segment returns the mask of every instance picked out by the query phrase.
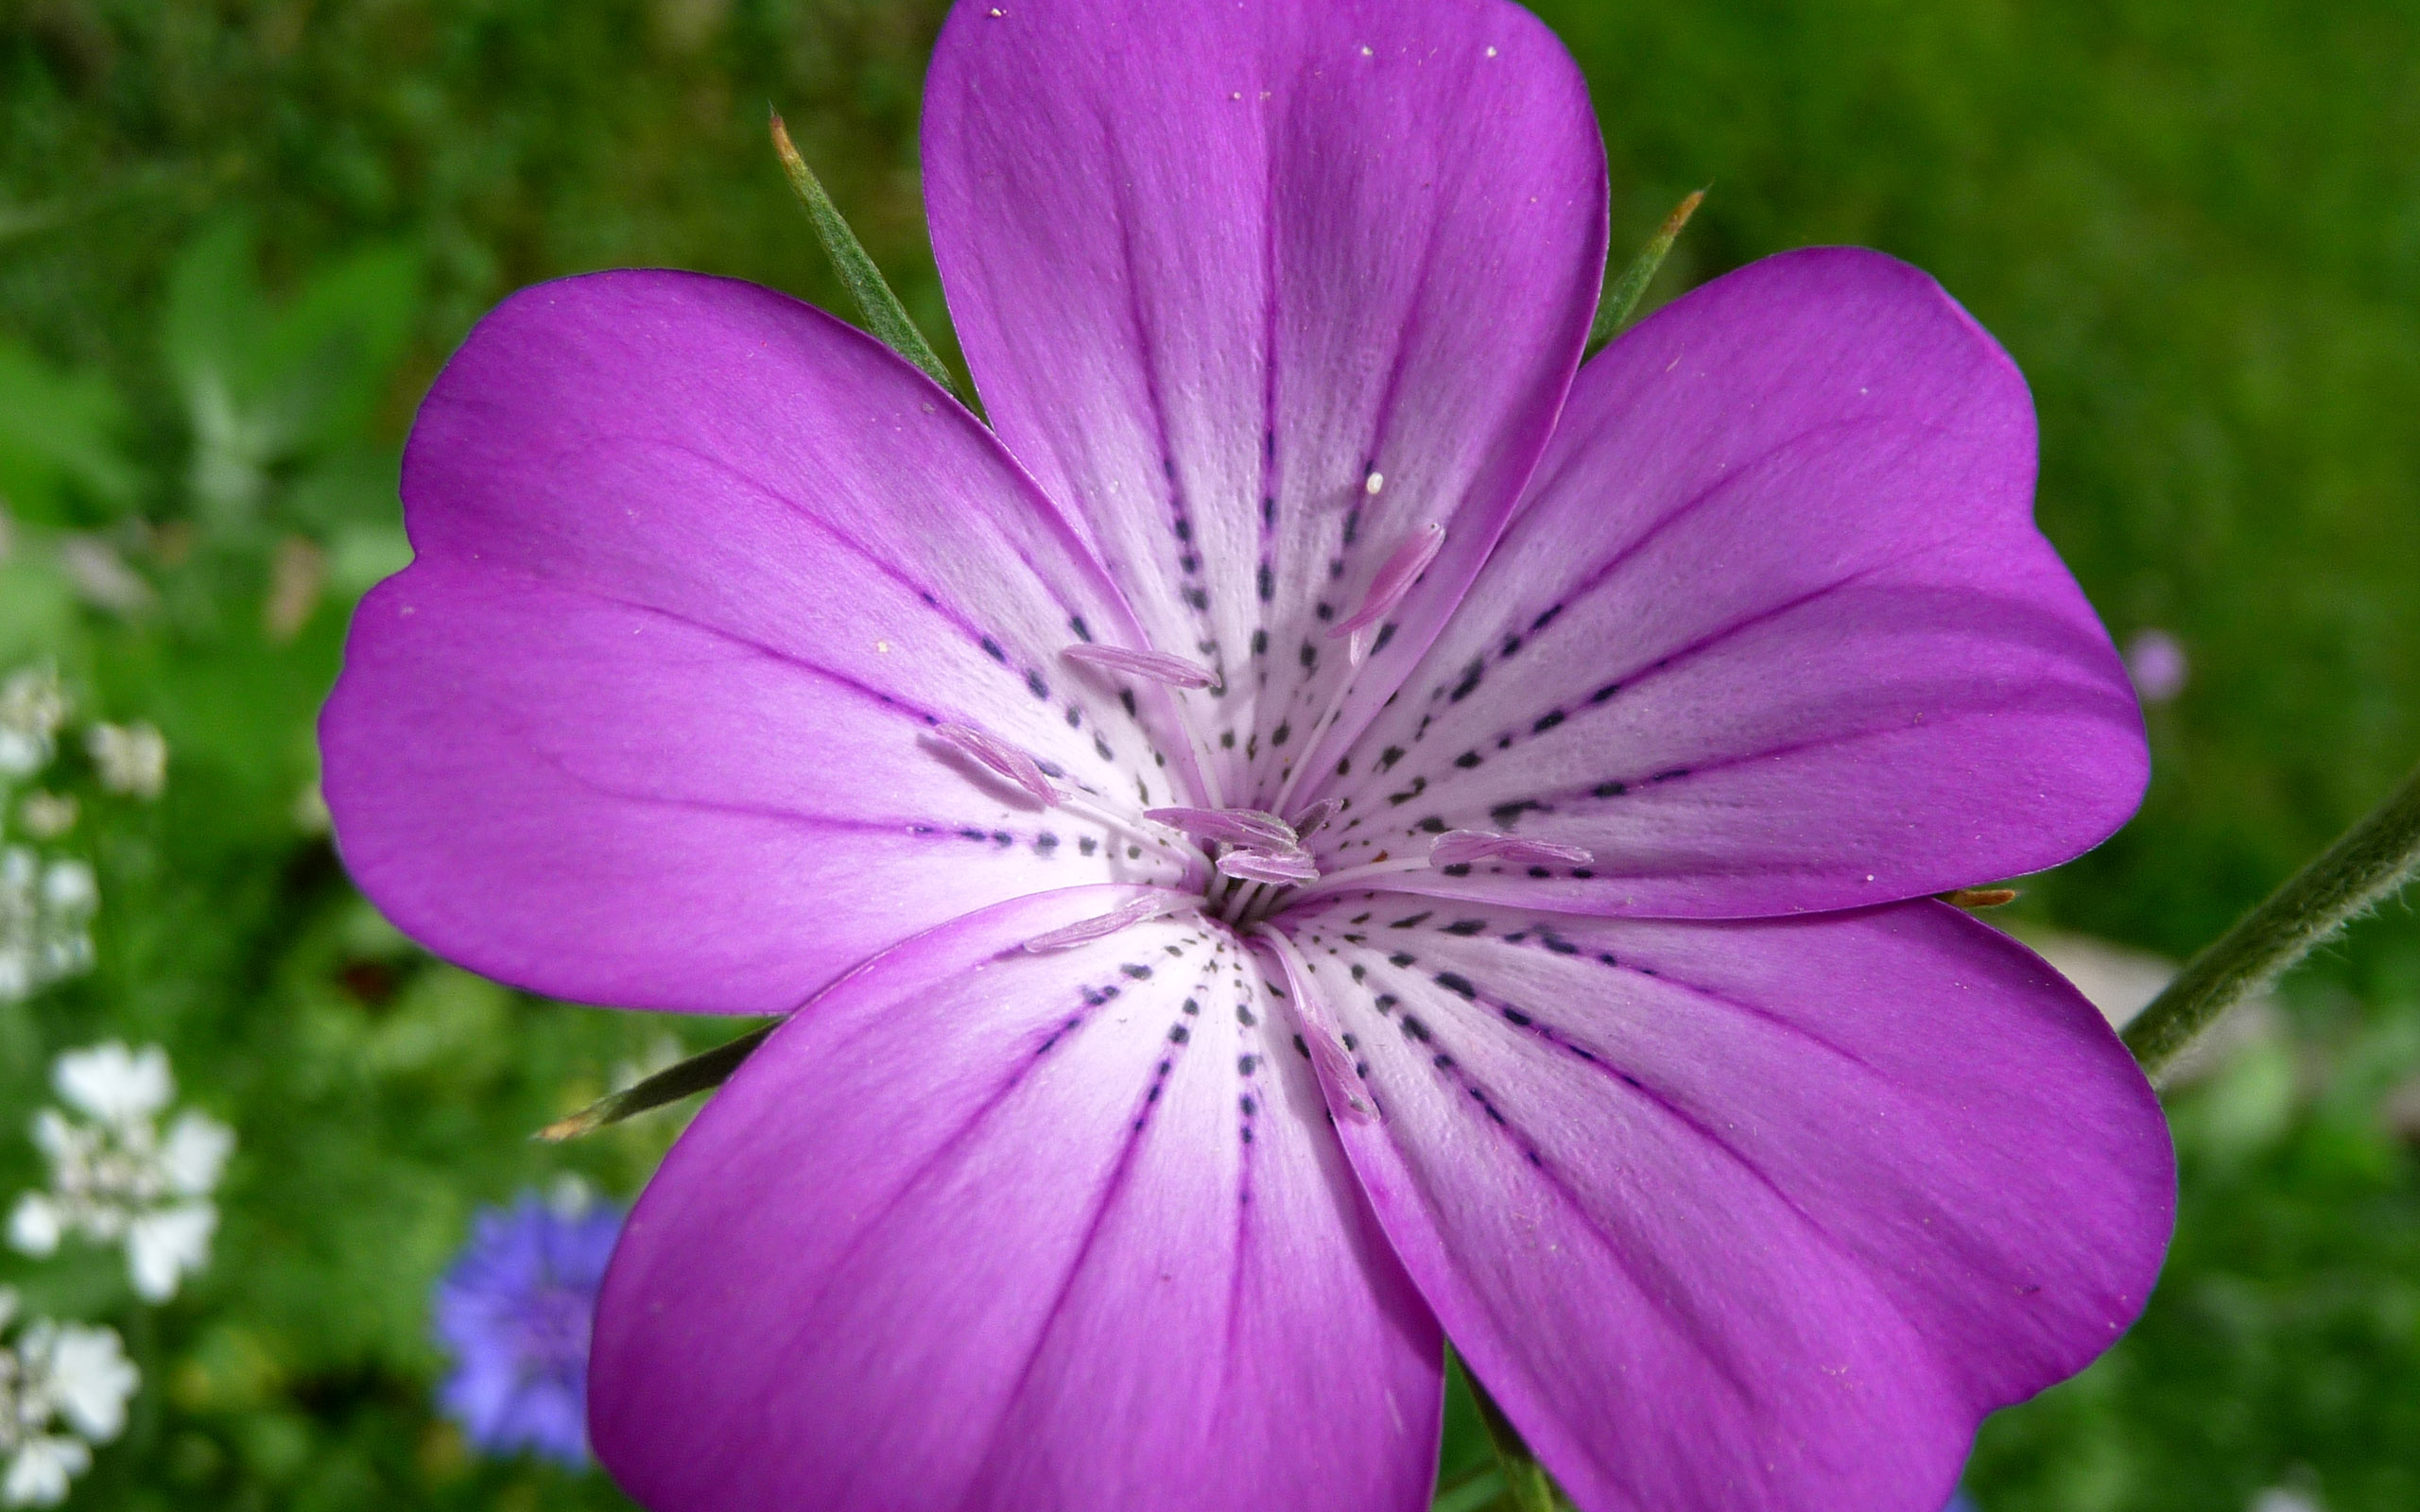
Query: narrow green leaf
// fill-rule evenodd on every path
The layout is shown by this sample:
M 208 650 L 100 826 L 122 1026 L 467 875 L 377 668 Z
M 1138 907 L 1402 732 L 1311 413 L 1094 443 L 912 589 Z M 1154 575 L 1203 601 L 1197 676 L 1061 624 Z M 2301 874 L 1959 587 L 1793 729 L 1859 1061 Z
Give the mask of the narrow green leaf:
M 632 1116 L 722 1084 L 778 1026 L 778 1022 L 764 1026 L 660 1072 L 621 1091 L 612 1093 L 539 1131 L 536 1137 L 554 1143 L 578 1138 Z
M 918 367 L 946 390 L 958 392 L 951 377 L 794 145 L 780 115 L 772 113 L 769 133 L 786 172 L 834 266 L 856 301 L 873 334 Z
M 1654 236 L 1646 245 L 1602 299 L 1590 334 L 1588 344 L 1591 351 L 1608 341 L 1624 327 L 1681 232 L 1704 198 L 1705 189 L 1691 192 L 1671 212 Z
M 2420 769 L 2416 769 L 2383 801 L 2222 936 L 2192 958 L 2173 981 L 2128 1025 L 2122 1038 L 2145 1071 L 2155 1075 L 2233 1005 L 2264 988 L 2318 945 L 2420 874 Z
M 1448 1354 L 1452 1367 L 1461 1374 L 1471 1393 L 1496 1455 L 1507 1499 L 1516 1512 L 1565 1512 L 1565 1506 L 1551 1480 L 1503 1411 L 1458 1356 Z

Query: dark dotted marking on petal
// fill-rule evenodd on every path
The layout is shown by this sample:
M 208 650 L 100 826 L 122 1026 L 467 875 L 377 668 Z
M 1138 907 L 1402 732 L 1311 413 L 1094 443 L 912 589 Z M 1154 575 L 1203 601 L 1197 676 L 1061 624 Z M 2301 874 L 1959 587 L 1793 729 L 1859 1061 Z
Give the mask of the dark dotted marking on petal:
M 1179 562 L 1181 569 L 1188 575 L 1198 573 L 1200 566 L 1200 558 L 1191 553 L 1180 555 Z
M 1459 863 L 1439 868 L 1443 875 L 1460 878 L 1469 876 L 1473 867 L 1468 863 Z
M 1126 852 L 1128 860 L 1139 860 L 1143 853 L 1139 845 L 1129 844 Z
M 1542 734 L 1559 726 L 1564 722 L 1566 715 L 1560 710 L 1554 710 L 1539 717 L 1533 724 L 1531 734 Z
M 1552 813 L 1551 806 L 1533 799 L 1523 799 L 1494 805 L 1489 810 L 1490 816 L 1498 829 L 1509 829 L 1526 813 Z
M 1198 1016 L 1201 1010 L 1198 999 L 1188 998 L 1183 1002 L 1182 1011 L 1188 1016 Z
M 1475 768 L 1482 764 L 1483 759 L 1476 749 L 1471 749 L 1455 758 L 1453 765 L 1460 768 L 1466 769 Z
M 1180 1022 L 1171 1027 L 1168 1037 L 1171 1043 L 1184 1044 L 1189 1039 L 1189 1031 L 1184 1023 Z
M 1258 1056 L 1247 1053 L 1238 1057 L 1237 1066 L 1238 1074 L 1249 1077 L 1254 1074 L 1258 1064 Z
M 1196 611 L 1206 611 L 1209 607 L 1208 595 L 1205 590 L 1198 586 L 1188 586 L 1184 591 L 1184 598 Z
M 1080 836 L 1078 842 L 1080 852 L 1087 857 L 1098 852 L 1099 843 L 1097 838 L 1090 836 Z
M 1590 696 L 1588 702 L 1593 705 L 1599 705 L 1609 700 L 1617 695 L 1622 685 L 1619 681 L 1601 686 Z
M 1307 1060 L 1311 1058 L 1307 1044 L 1304 1037 L 1299 1033 L 1291 1036 L 1291 1042 L 1303 1058 Z
M 1646 780 L 1652 784 L 1674 781 L 1688 776 L 1691 769 L 1686 766 L 1676 766 L 1653 773 Z
M 1258 1021 L 1248 1005 L 1237 1004 L 1236 1014 L 1238 1023 L 1247 1028 L 1255 1026 Z M 1239 966 L 1236 969 L 1240 975 Z
M 1264 604 L 1274 599 L 1274 571 L 1270 563 L 1265 560 L 1259 564 L 1256 576 L 1256 594 Z
M 1482 662 L 1473 661 L 1463 671 L 1461 679 L 1446 696 L 1449 702 L 1460 702 L 1476 690 L 1483 679 L 1484 669 Z
M 1282 723 L 1271 732 L 1270 741 L 1272 748 L 1285 746 L 1290 738 L 1290 723 Z
M 1468 978 L 1457 972 L 1446 971 L 1437 973 L 1433 979 L 1437 985 L 1467 1000 L 1476 999 L 1477 988 Z
M 1174 519 L 1172 527 L 1177 540 L 1188 543 L 1192 539 L 1193 532 L 1189 518 L 1180 515 Z
M 1397 995 L 1390 993 L 1380 993 L 1373 1001 L 1380 1015 L 1388 1015 L 1401 1001 Z
M 1599 952 L 1596 958 L 1600 963 L 1608 967 L 1618 968 L 1621 964 L 1615 954 L 1610 952 Z
M 1236 744 L 1235 733 L 1231 729 L 1220 733 L 1219 744 L 1221 748 L 1232 749 Z
M 1564 605 L 1559 603 L 1550 607 L 1536 617 L 1530 626 L 1530 633 L 1534 634 L 1544 629 L 1549 625 L 1563 612 Z
M 1343 524 L 1341 535 L 1342 543 L 1348 547 L 1356 544 L 1362 513 L 1361 506 L 1357 503 L 1348 509 Z M 1365 468 L 1365 477 L 1370 470 Z
M 1314 668 L 1318 662 L 1318 650 L 1315 644 L 1306 639 L 1301 645 L 1298 655 L 1299 663 L 1305 670 Z
M 1531 1024 L 1533 1021 L 1530 1015 L 1508 1005 L 1501 1008 L 1501 1015 L 1509 1022 L 1521 1027 L 1526 1027 Z
M 1429 815 L 1418 821 L 1414 828 L 1419 833 L 1441 834 L 1446 832 L 1447 826 L 1443 816 L 1438 815 Z
M 990 837 L 993 843 L 999 848 L 1005 849 L 1013 846 L 1015 838 L 1009 831 L 994 831 Z
M 1340 777 L 1349 775 L 1350 769 L 1350 758 L 1347 757 L 1340 760 L 1336 768 L 1336 775 Z
M 1393 622 L 1387 622 L 1382 624 L 1370 647 L 1370 653 L 1374 655 L 1386 649 L 1397 631 L 1398 626 Z M 1393 702 L 1393 695 L 1387 699 L 1390 704 Z
M 1425 791 L 1427 784 L 1426 776 L 1416 776 L 1409 788 L 1388 795 L 1388 799 L 1391 805 L 1400 806 L 1416 799 Z
M 1408 929 L 1415 927 L 1431 917 L 1431 911 L 1425 911 L 1393 921 L 1388 926 L 1394 929 Z
M 1036 697 L 1046 701 L 1050 696 L 1047 684 L 1038 672 L 1028 671 L 1026 679 L 1026 683 L 1030 693 Z
M 1577 868 L 1569 870 L 1567 874 L 1572 880 L 1593 880 L 1596 875 L 1593 869 Z
M 1152 975 L 1152 969 L 1147 965 L 1136 963 L 1126 963 L 1119 967 L 1121 973 L 1132 979 L 1140 980 L 1150 979 Z
M 1486 921 L 1482 919 L 1459 919 L 1443 926 L 1443 932 L 1450 935 L 1466 937 L 1477 935 L 1484 930 Z
M 1518 652 L 1524 643 L 1517 633 L 1507 636 L 1499 649 L 1499 658 L 1508 659 Z
M 1036 1046 L 1033 1055 L 1038 1058 L 1056 1047 L 1068 1033 L 1081 1025 L 1081 1016 L 1071 1016 Z
M 1439 1070 L 1452 1071 L 1455 1067 L 1456 1063 L 1451 1056 L 1441 1052 L 1434 1057 L 1432 1064 Z
M 1591 796 L 1601 799 L 1624 796 L 1629 790 L 1627 782 L 1616 781 L 1610 781 L 1598 783 L 1590 789 Z
M 960 837 L 982 843 L 989 838 L 987 832 L 975 828 L 961 828 L 956 832 Z
M 1114 760 L 1114 754 L 1105 741 L 1097 735 L 1094 742 L 1094 747 L 1098 757 L 1105 761 Z
M 1064 710 L 1064 717 L 1069 729 L 1080 729 L 1081 725 L 1081 714 L 1080 710 L 1077 706 L 1071 705 Z
M 1340 1034 L 1340 1040 L 1344 1048 L 1349 1052 L 1357 1051 L 1358 1045 L 1357 1039 L 1350 1031 Z
M 1368 922 L 1374 916 L 1372 912 L 1366 911 L 1351 918 L 1347 922 L 1357 925 Z
M 1008 661 L 1007 653 L 998 641 L 989 635 L 980 637 L 979 644 L 981 649 L 998 662 L 1006 664 Z
M 1397 952 L 1390 954 L 1389 958 L 1390 964 L 1399 968 L 1409 967 L 1415 964 L 1416 957 L 1409 953 Z
M 1366 942 L 1366 936 L 1359 933 L 1346 933 L 1340 937 L 1346 942 L 1358 945 Z M 1357 968 L 1357 971 L 1361 969 Z
M 1400 1027 L 1407 1037 L 1416 1041 L 1426 1042 L 1431 1040 L 1431 1033 L 1426 1024 L 1416 1016 L 1407 1013 L 1400 1019 Z
M 1388 746 L 1381 753 L 1379 761 L 1379 770 L 1383 772 L 1390 771 L 1408 753 L 1404 747 L 1395 746 Z
M 1265 527 L 1273 527 L 1276 509 L 1276 502 L 1272 495 L 1264 495 L 1262 499 L 1262 521 Z
M 1267 653 L 1270 642 L 1268 631 L 1264 628 L 1254 630 L 1251 644 L 1252 653 L 1257 657 Z
M 1357 985 L 1362 983 L 1366 980 L 1367 972 L 1366 965 L 1356 963 L 1351 965 L 1349 969 L 1352 979 Z

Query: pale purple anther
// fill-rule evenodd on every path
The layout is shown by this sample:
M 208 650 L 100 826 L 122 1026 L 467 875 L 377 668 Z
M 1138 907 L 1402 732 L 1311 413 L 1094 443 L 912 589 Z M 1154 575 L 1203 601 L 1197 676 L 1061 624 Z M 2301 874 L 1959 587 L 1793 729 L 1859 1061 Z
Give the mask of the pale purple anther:
M 1515 865 L 1554 865 L 1584 867 L 1594 861 L 1593 853 L 1585 848 L 1525 838 L 1491 832 L 1461 830 L 1440 834 L 1430 849 L 1429 866 L 1439 868 L 1485 861 L 1498 861 Z
M 1069 950 L 1115 934 L 1170 911 L 1171 900 L 1146 897 L 1128 903 L 1107 913 L 1043 933 L 1022 942 L 1024 951 L 1034 954 L 1046 954 Z
M 1443 549 L 1446 533 L 1443 524 L 1427 524 L 1396 547 L 1374 576 L 1360 609 L 1329 628 L 1330 639 L 1351 635 L 1376 624 L 1394 610 Z
M 1276 816 L 1260 810 L 1168 807 L 1145 810 L 1145 817 L 1181 830 L 1205 839 L 1241 847 L 1283 850 L 1296 849 L 1299 832 Z
M 1305 810 L 1291 821 L 1294 832 L 1300 836 L 1306 837 L 1316 833 L 1327 824 L 1341 811 L 1342 803 L 1340 799 L 1328 798 L 1321 799 Z
M 947 747 L 968 757 L 1034 798 L 1036 801 L 1047 807 L 1058 802 L 1062 797 L 1030 755 L 981 730 L 964 725 L 943 724 L 931 728 L 930 734 Z
M 1320 874 L 1315 859 L 1305 850 L 1237 850 L 1229 851 L 1219 859 L 1216 869 L 1222 875 L 1249 882 L 1278 885 L 1301 884 L 1315 880 Z
M 1163 653 L 1087 643 L 1069 645 L 1062 654 L 1066 660 L 1136 677 L 1182 689 L 1204 689 L 1212 686 L 1219 680 L 1214 673 L 1197 663 Z

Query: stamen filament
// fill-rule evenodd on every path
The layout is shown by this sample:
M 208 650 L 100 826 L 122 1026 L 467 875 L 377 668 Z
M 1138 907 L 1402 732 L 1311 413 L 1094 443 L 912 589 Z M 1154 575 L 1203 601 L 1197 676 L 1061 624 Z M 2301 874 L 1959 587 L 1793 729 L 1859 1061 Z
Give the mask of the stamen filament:
M 1314 1067 L 1329 1096 L 1342 1103 L 1345 1116 L 1354 1123 L 1371 1123 L 1379 1116 L 1374 1101 L 1364 1091 L 1351 1053 L 1344 1049 L 1340 1033 L 1309 987 L 1309 969 L 1285 933 L 1264 923 L 1253 926 L 1252 934 L 1276 955 L 1287 982 L 1293 1018 L 1312 1057 Z
M 1272 814 L 1256 810 L 1167 807 L 1145 810 L 1144 817 L 1206 839 L 1249 848 L 1293 849 L 1298 837 L 1295 829 Z

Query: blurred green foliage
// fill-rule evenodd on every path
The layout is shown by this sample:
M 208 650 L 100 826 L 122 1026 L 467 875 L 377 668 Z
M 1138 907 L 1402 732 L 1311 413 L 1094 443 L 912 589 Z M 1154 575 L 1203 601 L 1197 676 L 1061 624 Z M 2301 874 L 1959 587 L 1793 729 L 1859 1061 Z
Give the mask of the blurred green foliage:
M 0 668 L 52 658 L 95 713 L 156 721 L 176 754 L 158 807 L 89 805 L 103 897 L 96 973 L 0 1014 L 0 1191 L 35 1175 L 17 1126 L 54 1052 L 112 1035 L 168 1045 L 189 1094 L 240 1130 L 214 1268 L 156 1315 L 76 1255 L 10 1266 L 34 1301 L 117 1322 L 147 1371 L 134 1425 L 78 1489 L 78 1506 L 282 1508 L 625 1506 L 600 1477 L 476 1460 L 430 1414 L 425 1295 L 477 1204 L 574 1170 L 617 1194 L 635 1190 L 678 1120 L 647 1119 L 562 1150 L 526 1136 L 633 1072 L 728 1031 L 531 1003 L 419 955 L 348 890 L 318 827 L 311 729 L 354 596 L 406 558 L 392 492 L 400 439 L 419 393 L 478 313 L 519 284 L 608 265 L 662 264 L 752 277 L 847 311 L 763 139 L 774 103 L 918 321 L 955 358 L 922 230 L 913 129 L 934 0 L 0 0 L 0 485 L 11 521 L 0 562 Z M 2157 625 L 2187 646 L 2193 681 L 2152 720 L 2157 773 L 2142 816 L 2098 853 L 2031 885 L 2017 917 L 2187 954 L 2386 790 L 2420 753 L 2420 12 L 2398 0 L 2122 0 L 1616 4 L 1541 0 L 1591 77 L 1612 155 L 1616 249 L 1625 254 L 1688 187 L 1714 185 L 1650 301 L 1762 254 L 1812 241 L 1862 241 L 1927 266 L 2010 347 L 2034 386 L 2044 428 L 2040 517 L 2118 636 Z M 2394 907 L 2295 981 L 2281 1027 L 2172 1100 L 2187 1179 L 2177 1250 L 2152 1313 L 2100 1366 L 1986 1427 L 1972 1482 L 1987 1512 L 2238 1508 L 2266 1486 L 2303 1486 L 2333 1512 L 2407 1512 L 2420 1493 L 2420 927 Z M 1484 1439 L 1460 1396 L 1449 1420 L 1444 1500 L 1463 1512 L 1487 1504 Z

